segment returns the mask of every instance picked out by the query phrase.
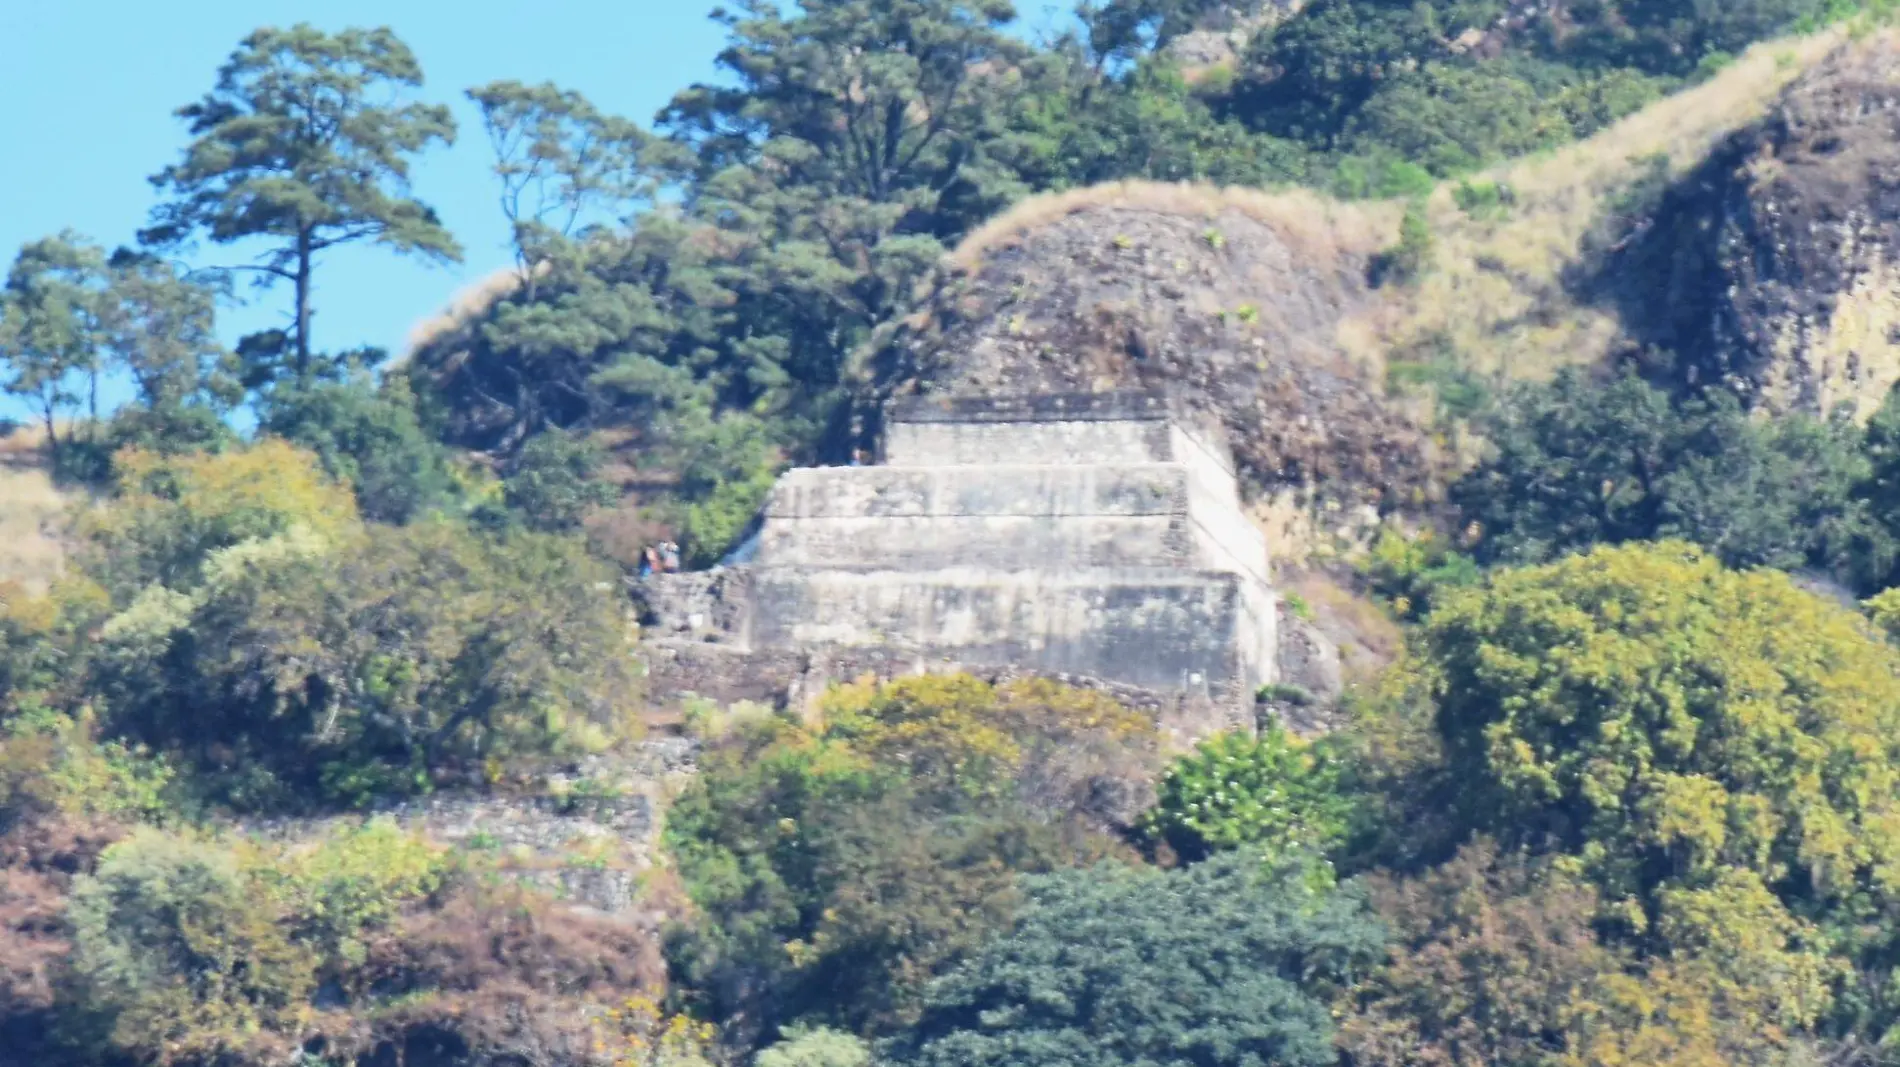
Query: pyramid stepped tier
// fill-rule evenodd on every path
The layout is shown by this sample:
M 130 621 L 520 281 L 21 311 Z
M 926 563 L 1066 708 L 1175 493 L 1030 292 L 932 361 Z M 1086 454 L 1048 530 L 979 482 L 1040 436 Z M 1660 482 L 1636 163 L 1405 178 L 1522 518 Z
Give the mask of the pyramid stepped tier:
M 1275 679 L 1277 601 L 1270 586 L 1267 544 L 1242 510 L 1230 457 L 1215 435 L 1153 395 L 1116 393 L 1084 396 L 965 400 L 910 399 L 887 408 L 878 466 L 794 469 L 777 483 L 743 564 L 719 581 L 724 606 L 689 610 L 736 646 L 763 652 L 851 648 L 896 649 L 936 664 L 1001 667 L 1074 675 L 1160 690 L 1201 689 L 1246 693 Z
M 750 641 L 760 647 L 898 645 L 962 663 L 1029 667 L 1048 672 L 1076 674 L 1157 689 L 1194 687 L 1238 680 L 1250 686 L 1265 682 L 1248 652 L 1271 639 L 1272 601 L 1264 586 L 1228 572 L 1141 568 L 1003 572 L 982 568 L 955 568 L 924 572 L 798 571 L 787 568 L 765 568 L 752 575 Z
M 979 566 L 1016 570 L 1130 566 L 1208 568 L 1246 572 L 1265 580 L 1266 542 L 1219 487 L 1184 463 L 1113 464 L 815 468 L 792 471 L 781 480 L 768 503 L 756 555 L 760 566 L 829 567 L 857 570 Z
M 1000 402 L 912 401 L 895 405 L 887 415 L 882 461 L 892 466 L 981 466 L 1020 463 L 1051 465 L 1177 462 L 1194 466 L 1213 482 L 1223 482 L 1233 492 L 1233 459 L 1217 437 L 1170 410 L 1159 398 L 1137 393 L 1061 399 L 1030 406 Z

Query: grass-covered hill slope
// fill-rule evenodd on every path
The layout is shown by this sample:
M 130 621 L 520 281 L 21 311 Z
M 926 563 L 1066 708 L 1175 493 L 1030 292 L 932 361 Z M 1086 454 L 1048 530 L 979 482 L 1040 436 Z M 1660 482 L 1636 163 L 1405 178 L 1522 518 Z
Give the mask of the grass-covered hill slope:
M 43 593 L 62 565 L 64 546 L 58 533 L 71 499 L 57 486 L 44 461 L 38 435 L 28 430 L 20 430 L 0 439 L 0 590 L 12 583 L 25 592 Z

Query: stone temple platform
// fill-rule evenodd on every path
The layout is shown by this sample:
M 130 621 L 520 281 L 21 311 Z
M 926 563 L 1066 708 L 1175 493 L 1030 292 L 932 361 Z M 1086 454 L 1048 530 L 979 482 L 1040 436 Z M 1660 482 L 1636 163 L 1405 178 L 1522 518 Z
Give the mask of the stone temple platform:
M 1150 393 L 1107 393 L 978 400 L 907 398 L 887 408 L 878 463 L 868 466 L 795 469 L 782 476 L 770 497 L 757 532 L 729 566 L 705 573 L 660 576 L 645 583 L 648 623 L 663 644 L 719 646 L 768 661 L 804 654 L 911 669 L 999 669 L 1092 680 L 1133 689 L 1251 703 L 1253 691 L 1278 680 L 1279 618 L 1264 537 L 1242 511 L 1233 464 L 1220 438 Z

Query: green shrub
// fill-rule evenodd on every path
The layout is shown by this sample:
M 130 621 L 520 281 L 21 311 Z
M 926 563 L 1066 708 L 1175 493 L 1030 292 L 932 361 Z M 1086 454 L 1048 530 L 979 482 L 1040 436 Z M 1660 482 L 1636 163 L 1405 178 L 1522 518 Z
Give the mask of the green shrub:
M 345 381 L 286 385 L 272 391 L 263 408 L 260 430 L 286 439 L 317 454 L 332 477 L 351 485 L 363 516 L 376 521 L 400 523 L 449 504 L 458 490 L 445 449 L 426 435 L 416 413 L 414 399 L 403 377 L 392 374 L 379 389 L 364 374 Z
M 1867 436 L 1850 422 L 1790 416 L 1767 424 L 1755 421 L 1724 391 L 1674 401 L 1667 393 L 1631 375 L 1603 383 L 1566 371 L 1548 386 L 1521 386 L 1487 423 L 1491 455 L 1451 487 L 1451 498 L 1480 537 L 1474 551 L 1483 562 L 1536 562 L 1591 545 L 1675 537 L 1703 544 L 1731 566 L 1818 567 L 1865 587 L 1877 587 L 1895 556 L 1893 532 L 1885 526 L 1881 492 L 1882 424 L 1877 416 Z
M 1352 803 L 1341 791 L 1341 768 L 1325 743 L 1303 744 L 1275 723 L 1255 738 L 1241 733 L 1226 733 L 1201 743 L 1193 753 L 1178 758 L 1163 778 L 1156 806 L 1142 818 L 1138 831 L 1151 841 L 1165 842 L 1184 859 L 1200 860 L 1218 851 L 1247 848 L 1278 856 L 1299 852 L 1324 852 L 1343 841 L 1349 826 Z
M 70 906 L 73 940 L 72 968 L 86 1005 L 107 1021 L 103 1037 L 115 1048 L 137 1057 L 174 1059 L 191 1050 L 206 1052 L 243 1047 L 263 1033 L 289 1031 L 313 991 L 317 954 L 295 942 L 278 922 L 278 901 L 246 873 L 234 852 L 206 841 L 144 829 L 106 850 L 96 871 L 75 881 Z
M 930 985 L 920 1021 L 891 1046 L 887 1058 L 906 1067 L 1051 1067 L 1076 1064 L 1191 1063 L 1213 1067 L 1332 1067 L 1338 1060 L 1332 1044 L 1331 1000 L 1374 966 L 1384 945 L 1384 931 L 1355 892 L 1314 888 L 1300 864 L 1270 865 L 1243 851 L 1173 872 L 1108 865 L 1022 880 L 1026 901 L 1013 928 L 965 964 Z
M 258 858 L 258 878 L 280 902 L 298 942 L 312 946 L 325 958 L 353 964 L 363 961 L 365 933 L 388 925 L 405 904 L 428 895 L 442 884 L 447 862 L 445 851 L 401 830 L 391 819 L 376 819 L 358 827 L 337 829 L 321 840 L 288 850 L 285 854 Z
M 579 528 L 583 518 L 594 509 L 610 505 L 620 497 L 617 490 L 597 477 L 606 455 L 596 442 L 558 430 L 549 430 L 528 439 L 503 483 L 503 499 L 507 507 L 530 528 L 546 532 L 568 532 Z
M 818 732 L 775 718 L 735 723 L 703 755 L 700 775 L 668 812 L 665 838 L 703 921 L 676 936 L 670 950 L 679 980 L 705 998 L 716 1017 L 749 1029 L 807 1020 L 865 1032 L 890 1029 L 913 1015 L 923 983 L 975 949 L 989 932 L 1006 925 L 1016 899 L 1014 873 L 1046 871 L 1093 860 L 1120 848 L 1096 828 L 1143 795 L 1157 738 L 1151 722 L 1098 694 L 1037 682 L 995 687 L 969 676 L 927 676 L 837 688 L 821 707 L 829 726 Z
M 1515 195 L 1509 186 L 1493 181 L 1461 182 L 1453 189 L 1455 202 L 1468 216 L 1478 219 L 1495 219 L 1503 217 L 1515 203 Z
M 786 1029 L 781 1041 L 760 1051 L 754 1058 L 752 1067 L 871 1067 L 872 1049 L 861 1039 L 853 1035 L 830 1029 L 790 1027 Z
M 438 773 L 537 760 L 596 749 L 638 729 L 630 714 L 640 688 L 614 573 L 570 540 L 518 531 L 496 540 L 445 520 L 360 529 L 344 545 L 325 543 L 302 529 L 214 551 L 189 593 L 151 585 L 102 625 L 88 685 L 110 707 L 109 730 L 176 756 L 217 800 L 247 809 L 323 801 L 362 804 L 380 795 L 426 791 Z
M 1457 551 L 1443 537 L 1431 532 L 1408 538 L 1392 528 L 1383 529 L 1362 566 L 1374 595 L 1387 602 L 1401 619 L 1415 620 L 1426 616 L 1443 596 L 1452 590 L 1474 586 L 1481 580 L 1480 569 L 1472 558 Z
M 1375 285 L 1410 284 L 1423 277 L 1432 267 L 1435 241 L 1423 201 L 1415 200 L 1408 204 L 1401 221 L 1398 243 L 1379 254 L 1372 265 L 1372 279 Z
M 36 704 L 0 723 L 0 830 L 20 816 L 41 813 L 135 821 L 159 821 L 172 813 L 178 802 L 175 770 L 167 761 L 141 748 L 98 738 L 97 722 L 85 711 L 77 719 Z
M 1486 411 L 1492 404 L 1492 393 L 1483 380 L 1463 365 L 1456 349 L 1446 337 L 1433 337 L 1420 344 L 1392 353 L 1387 360 L 1387 388 L 1404 395 L 1423 387 L 1429 388 L 1439 414 L 1444 418 L 1468 420 Z

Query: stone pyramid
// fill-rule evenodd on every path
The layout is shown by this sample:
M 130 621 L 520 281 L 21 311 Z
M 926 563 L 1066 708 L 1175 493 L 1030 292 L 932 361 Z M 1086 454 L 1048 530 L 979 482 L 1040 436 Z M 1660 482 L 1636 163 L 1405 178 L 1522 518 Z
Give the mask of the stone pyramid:
M 1179 416 L 1162 397 L 1143 392 L 989 399 L 907 398 L 888 409 L 879 462 L 873 465 L 795 469 L 780 478 L 741 563 L 720 579 L 722 642 L 755 652 L 878 649 L 938 665 L 1008 668 L 1093 679 L 1146 689 L 1244 696 L 1275 680 L 1277 607 L 1264 538 L 1242 511 L 1231 459 L 1216 435 Z M 687 629 L 708 625 L 702 612 Z

